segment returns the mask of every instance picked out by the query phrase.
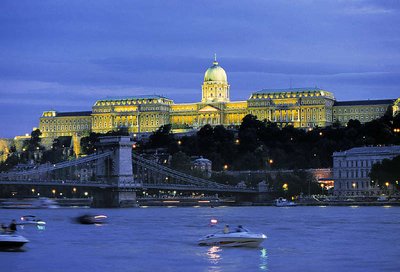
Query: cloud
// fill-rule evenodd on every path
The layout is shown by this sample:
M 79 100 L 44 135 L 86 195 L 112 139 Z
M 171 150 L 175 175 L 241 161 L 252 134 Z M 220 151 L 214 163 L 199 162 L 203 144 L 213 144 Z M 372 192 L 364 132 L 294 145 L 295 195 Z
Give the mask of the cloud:
M 53 108 L 61 111 L 76 110 L 89 110 L 97 99 L 116 96 L 129 96 L 139 94 L 160 94 L 171 98 L 178 102 L 194 102 L 200 100 L 202 82 L 205 70 L 211 65 L 213 56 L 216 51 L 221 65 L 227 71 L 232 100 L 247 99 L 251 92 L 266 88 L 277 88 L 311 86 L 317 85 L 329 90 L 342 99 L 365 99 L 375 97 L 393 97 L 399 94 L 400 28 L 399 1 L 357 0 L 320 1 L 308 0 L 289 1 L 274 0 L 268 1 L 250 0 L 245 2 L 224 0 L 184 1 L 106 1 L 102 0 L 74 1 L 6 1 L 1 3 L 0 24 L 0 115 L 5 127 L 13 127 L 22 120 L 34 120 L 35 125 L 42 110 Z M 10 115 L 5 109 L 13 111 Z
M 344 5 L 344 10 L 343 10 L 345 14 L 354 15 L 383 15 L 387 14 L 396 13 L 400 10 L 400 3 L 396 0 L 381 1 L 379 0 L 357 0 L 355 1 L 342 1 Z

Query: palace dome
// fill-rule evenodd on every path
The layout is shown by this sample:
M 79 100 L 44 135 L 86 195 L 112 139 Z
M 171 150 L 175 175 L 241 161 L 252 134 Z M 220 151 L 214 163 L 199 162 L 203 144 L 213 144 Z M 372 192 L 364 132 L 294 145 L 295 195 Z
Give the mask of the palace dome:
M 215 58 L 212 66 L 206 70 L 205 74 L 204 79 L 205 82 L 210 81 L 214 81 L 227 82 L 227 76 L 225 71 L 218 63 Z

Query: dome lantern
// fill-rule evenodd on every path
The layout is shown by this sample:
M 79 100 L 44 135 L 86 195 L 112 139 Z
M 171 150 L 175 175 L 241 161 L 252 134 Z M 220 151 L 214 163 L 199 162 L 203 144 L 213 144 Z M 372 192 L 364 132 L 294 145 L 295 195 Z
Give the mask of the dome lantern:
M 205 73 L 204 80 L 205 82 L 210 81 L 216 81 L 223 82 L 227 82 L 227 76 L 225 71 L 219 64 L 216 57 L 216 55 L 215 53 L 213 64 L 210 68 L 207 69 Z

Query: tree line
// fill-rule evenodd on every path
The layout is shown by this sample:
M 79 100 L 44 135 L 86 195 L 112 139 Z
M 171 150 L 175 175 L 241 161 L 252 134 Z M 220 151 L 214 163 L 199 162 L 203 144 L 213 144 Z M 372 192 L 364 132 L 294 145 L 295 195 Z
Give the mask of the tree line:
M 165 125 L 161 127 L 151 135 L 148 142 L 140 144 L 139 152 L 157 148 L 164 148 L 172 155 L 178 152 L 182 152 L 188 156 L 200 156 L 212 160 L 214 171 L 231 170 L 299 169 L 332 167 L 332 152 L 347 150 L 354 147 L 373 145 L 400 145 L 400 134 L 394 128 L 400 128 L 400 113 L 393 117 L 390 108 L 384 116 L 378 119 L 362 124 L 357 120 L 351 120 L 343 127 L 338 123 L 322 128 L 317 127 L 309 130 L 298 128 L 292 126 L 278 127 L 276 123 L 258 120 L 256 116 L 250 114 L 244 117 L 241 124 L 236 130 L 228 129 L 221 125 L 213 127 L 205 124 L 195 135 L 176 138 L 171 132 L 171 125 Z

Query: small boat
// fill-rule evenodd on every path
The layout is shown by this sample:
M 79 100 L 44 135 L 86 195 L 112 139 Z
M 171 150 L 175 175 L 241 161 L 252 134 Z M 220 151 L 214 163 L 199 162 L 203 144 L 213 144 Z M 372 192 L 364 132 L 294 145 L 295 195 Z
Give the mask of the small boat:
M 290 207 L 298 205 L 295 202 L 289 201 L 286 199 L 281 197 L 279 198 L 274 201 L 274 205 L 277 207 Z
M 33 215 L 27 215 L 20 217 L 21 221 L 17 224 L 20 225 L 46 225 L 46 222 L 40 219 Z
M 24 245 L 25 244 L 29 242 L 29 240 L 24 237 L 23 236 L 12 233 L 4 233 L 0 234 L 0 248 L 3 249 L 18 249 Z
M 87 214 L 77 217 L 77 222 L 83 224 L 101 224 L 106 223 L 107 216 L 103 215 L 94 215 Z
M 257 247 L 268 237 L 264 234 L 260 233 L 255 233 L 251 232 L 246 229 L 240 227 L 236 230 L 231 232 L 227 232 L 222 230 L 213 234 L 210 234 L 198 240 L 198 244 L 201 246 L 215 246 L 238 247 Z

